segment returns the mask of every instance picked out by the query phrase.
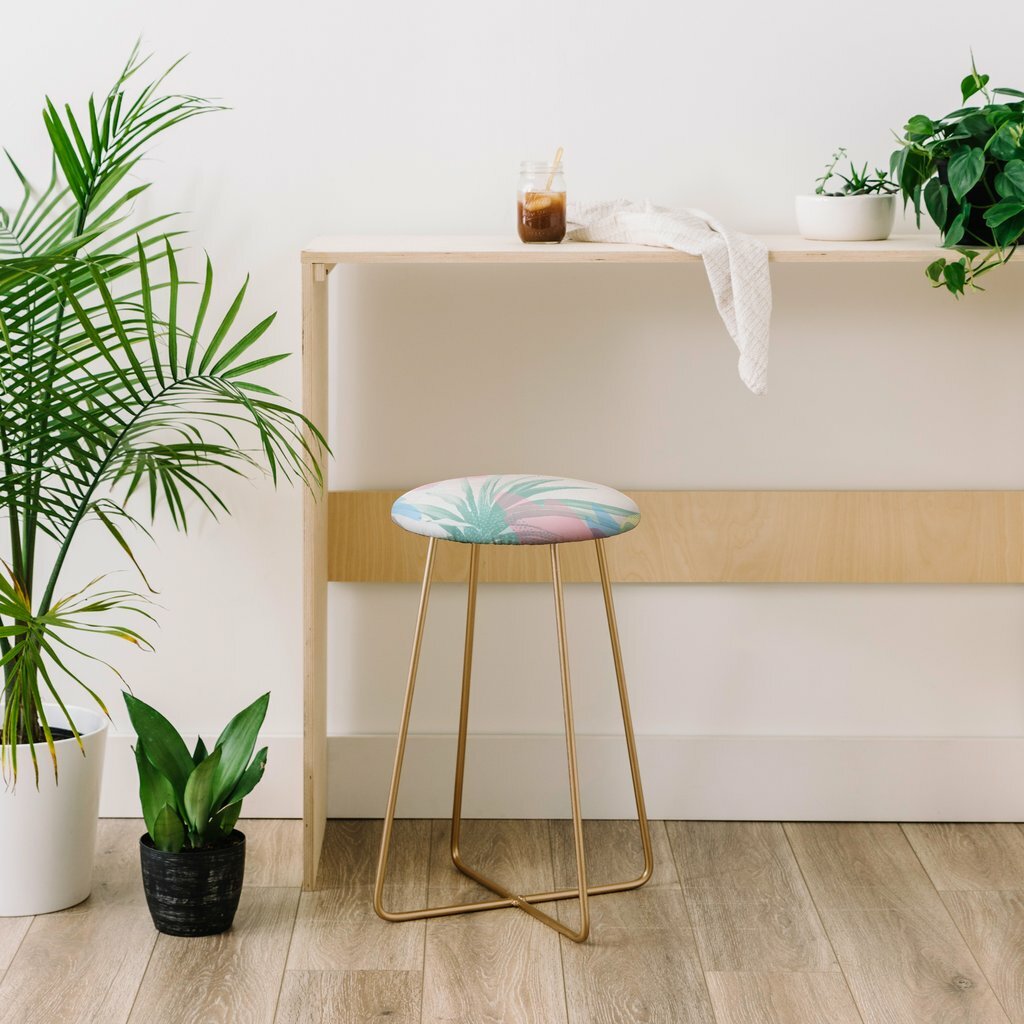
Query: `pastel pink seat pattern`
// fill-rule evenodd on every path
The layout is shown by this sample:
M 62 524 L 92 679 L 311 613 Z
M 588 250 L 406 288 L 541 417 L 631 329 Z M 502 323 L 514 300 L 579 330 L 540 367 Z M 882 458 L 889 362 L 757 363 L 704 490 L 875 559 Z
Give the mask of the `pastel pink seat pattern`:
M 418 487 L 401 496 L 392 506 L 392 520 L 404 529 L 415 534 L 463 543 L 528 545 L 584 541 L 614 536 L 632 530 L 640 521 L 640 512 L 634 501 L 611 487 L 570 478 L 522 474 L 476 476 L 450 479 Z

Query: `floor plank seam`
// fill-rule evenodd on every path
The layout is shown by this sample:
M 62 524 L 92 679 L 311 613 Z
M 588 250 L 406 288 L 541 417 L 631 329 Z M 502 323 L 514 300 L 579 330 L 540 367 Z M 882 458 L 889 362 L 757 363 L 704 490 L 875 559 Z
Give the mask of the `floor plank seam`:
M 967 951 L 978 970 L 980 975 L 985 981 L 1008 1021 L 1012 1021 L 1011 1008 L 1005 1004 L 992 979 L 982 967 L 979 958 L 947 904 L 931 875 L 906 831 L 905 824 L 900 822 L 899 827 L 900 831 L 933 888 L 944 911 L 957 933 L 961 938 Z
M 126 1024 L 130 1024 L 131 1019 L 151 966 L 155 949 L 159 940 L 159 934 L 156 940 L 152 943 L 146 961 L 146 967 L 141 973 L 125 1019 Z
M 567 941 L 564 936 L 558 935 L 559 964 L 566 1018 L 566 1024 L 571 1024 L 568 989 L 566 979 L 564 949 L 564 942 Z M 557 868 L 555 859 L 554 836 L 551 818 L 547 824 L 549 857 L 551 867 L 553 888 L 558 886 Z
M 803 866 L 800 862 L 787 827 L 788 823 L 782 822 L 781 827 L 786 841 L 823 933 L 828 941 L 834 959 L 850 997 L 852 1003 L 861 1021 L 865 1021 L 864 1012 L 855 995 L 844 965 L 836 950 L 834 941 L 815 898 L 813 890 L 808 881 Z
M 689 900 L 687 896 L 683 872 L 680 866 L 680 855 L 668 832 L 667 826 L 662 819 L 661 826 L 665 834 L 665 842 L 670 853 L 682 902 L 683 909 L 686 916 L 686 924 L 691 936 L 707 998 L 707 1004 L 711 1011 L 713 1019 L 721 1024 L 729 1024 L 723 1021 L 715 1008 L 708 982 L 708 973 L 692 918 Z
M 296 890 L 296 897 L 287 946 L 285 952 L 281 974 L 278 985 L 271 1017 L 271 1022 L 276 1022 L 280 1008 L 281 997 L 288 972 L 288 965 L 290 958 L 292 944 L 294 939 L 295 931 L 301 899 L 302 890 L 300 885 Z
M 991 888 L 953 889 L 939 889 L 933 886 L 940 896 L 961 894 L 962 895 L 997 895 L 1018 893 L 1022 891 L 1021 887 Z
M 11 967 L 14 963 L 24 943 L 26 938 L 37 920 L 37 916 L 32 916 L 28 926 L 22 934 L 14 951 L 9 960 L 6 968 L 0 974 L 0 986 L 2 986 L 4 980 Z

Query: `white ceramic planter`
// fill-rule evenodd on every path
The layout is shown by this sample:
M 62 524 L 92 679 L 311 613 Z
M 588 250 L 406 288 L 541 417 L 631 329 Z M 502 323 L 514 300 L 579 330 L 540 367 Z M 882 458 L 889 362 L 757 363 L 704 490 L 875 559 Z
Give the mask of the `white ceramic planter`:
M 81 735 L 85 752 L 84 758 L 75 738 L 55 741 L 60 783 L 55 783 L 49 752 L 43 743 L 36 746 L 40 769 L 39 788 L 35 784 L 28 745 L 18 746 L 19 779 L 13 792 L 0 781 L 0 916 L 26 916 L 52 912 L 78 904 L 90 895 L 101 779 L 104 760 L 107 720 L 98 710 L 73 707 L 68 708 Z M 67 727 L 67 720 L 58 707 L 45 706 L 50 726 Z
M 805 238 L 813 240 L 860 241 L 883 240 L 889 237 L 893 228 L 896 209 L 896 195 L 831 196 L 817 195 L 797 195 L 796 200 L 796 216 L 799 233 Z

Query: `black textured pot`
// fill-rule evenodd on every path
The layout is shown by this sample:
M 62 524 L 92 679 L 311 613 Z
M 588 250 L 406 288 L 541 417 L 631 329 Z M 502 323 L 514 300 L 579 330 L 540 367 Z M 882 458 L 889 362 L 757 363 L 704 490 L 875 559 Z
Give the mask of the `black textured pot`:
M 154 924 L 159 931 L 170 935 L 193 936 L 216 934 L 231 926 L 239 902 L 244 874 L 245 852 L 245 835 L 236 829 L 223 844 L 211 848 L 189 849 L 176 853 L 156 850 L 148 833 L 140 838 L 141 863 L 145 895 Z

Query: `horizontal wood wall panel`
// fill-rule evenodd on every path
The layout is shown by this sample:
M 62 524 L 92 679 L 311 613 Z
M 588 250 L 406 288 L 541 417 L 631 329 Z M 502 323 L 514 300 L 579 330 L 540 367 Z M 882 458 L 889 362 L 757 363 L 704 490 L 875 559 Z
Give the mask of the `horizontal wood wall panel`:
M 895 583 L 1024 583 L 1024 491 L 632 491 L 644 517 L 638 529 L 608 542 L 607 550 L 612 579 L 621 582 L 704 583 L 830 582 Z M 418 582 L 422 575 L 427 540 L 400 529 L 390 521 L 390 506 L 401 491 L 332 491 L 329 498 L 328 578 L 338 582 Z M 481 559 L 481 580 L 493 582 L 537 582 L 551 579 L 546 548 L 485 547 Z M 565 544 L 561 547 L 563 571 L 568 582 L 589 582 L 597 580 L 596 558 L 591 544 Z M 444 542 L 438 552 L 435 579 L 440 582 L 466 580 L 469 546 Z

